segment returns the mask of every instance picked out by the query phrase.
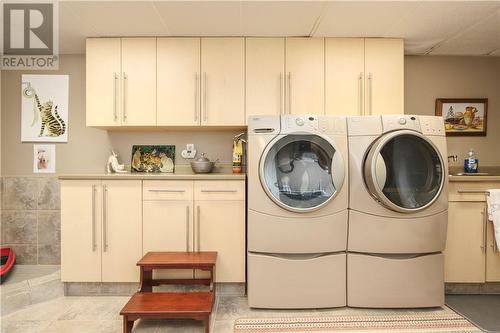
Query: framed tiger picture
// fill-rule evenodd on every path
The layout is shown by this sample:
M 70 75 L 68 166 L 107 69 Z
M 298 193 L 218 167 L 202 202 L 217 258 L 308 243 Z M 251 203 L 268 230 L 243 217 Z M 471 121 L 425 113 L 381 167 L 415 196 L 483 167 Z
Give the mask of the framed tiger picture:
M 68 142 L 68 107 L 69 79 L 68 75 L 22 75 L 21 86 L 21 142 Z

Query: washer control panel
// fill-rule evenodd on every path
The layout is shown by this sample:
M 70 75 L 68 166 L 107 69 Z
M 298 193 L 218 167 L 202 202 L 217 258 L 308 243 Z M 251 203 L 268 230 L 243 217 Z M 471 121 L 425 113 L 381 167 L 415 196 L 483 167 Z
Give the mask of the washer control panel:
M 383 131 L 386 132 L 393 131 L 391 130 L 406 129 L 414 130 L 420 132 L 421 132 L 421 128 L 420 121 L 418 116 L 410 115 L 383 115 L 382 117 Z
M 309 131 L 313 132 L 318 131 L 319 125 L 318 116 L 312 115 L 288 115 L 286 116 L 282 116 L 282 129 L 290 131 Z

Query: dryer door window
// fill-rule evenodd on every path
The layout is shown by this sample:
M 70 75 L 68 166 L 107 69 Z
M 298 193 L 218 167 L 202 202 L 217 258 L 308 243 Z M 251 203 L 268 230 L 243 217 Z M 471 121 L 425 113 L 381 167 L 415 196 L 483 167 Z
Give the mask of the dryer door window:
M 261 182 L 267 194 L 275 203 L 288 210 L 300 212 L 318 209 L 334 197 L 342 185 L 344 177 L 344 166 L 342 158 L 333 145 L 323 138 L 317 135 L 295 134 L 278 137 L 267 146 L 260 163 L 260 174 Z
M 401 131 L 392 133 L 377 140 L 372 147 L 365 162 L 365 181 L 372 195 L 383 204 L 396 211 L 403 212 L 414 212 L 424 209 L 433 203 L 439 195 L 444 185 L 444 171 L 443 162 L 440 154 L 432 142 L 418 133 L 410 131 Z

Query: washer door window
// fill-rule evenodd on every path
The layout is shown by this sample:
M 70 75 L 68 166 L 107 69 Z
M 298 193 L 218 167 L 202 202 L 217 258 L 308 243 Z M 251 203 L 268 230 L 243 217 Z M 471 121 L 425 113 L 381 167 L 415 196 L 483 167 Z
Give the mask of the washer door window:
M 260 178 L 265 191 L 272 200 L 280 206 L 288 210 L 299 212 L 310 211 L 320 208 L 336 195 L 343 183 L 344 175 L 344 166 L 342 157 L 332 144 L 320 136 L 301 134 L 291 134 L 284 136 L 280 136 L 271 142 L 265 150 L 260 163 Z
M 408 213 L 425 209 L 436 200 L 442 189 L 444 182 L 444 171 L 442 158 L 433 143 L 423 136 L 415 132 L 403 130 L 383 136 L 374 143 L 367 156 L 364 167 L 366 185 L 373 196 L 384 205 L 396 211 Z

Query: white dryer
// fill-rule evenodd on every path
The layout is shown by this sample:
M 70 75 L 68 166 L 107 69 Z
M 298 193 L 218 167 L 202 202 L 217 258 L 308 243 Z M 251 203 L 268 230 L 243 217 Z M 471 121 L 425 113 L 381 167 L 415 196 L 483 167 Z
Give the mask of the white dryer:
M 248 273 L 248 301 L 250 307 L 265 308 L 313 308 L 346 306 L 346 259 L 348 212 L 348 159 L 346 121 L 345 117 L 287 115 L 283 116 L 250 116 L 248 126 L 248 251 L 247 255 Z
M 447 165 L 444 161 L 447 154 L 445 133 L 442 118 L 430 116 L 396 115 L 348 117 L 350 180 L 347 293 L 349 306 L 362 307 L 429 307 L 444 305 L 444 271 L 442 251 L 445 247 L 447 224 Z

